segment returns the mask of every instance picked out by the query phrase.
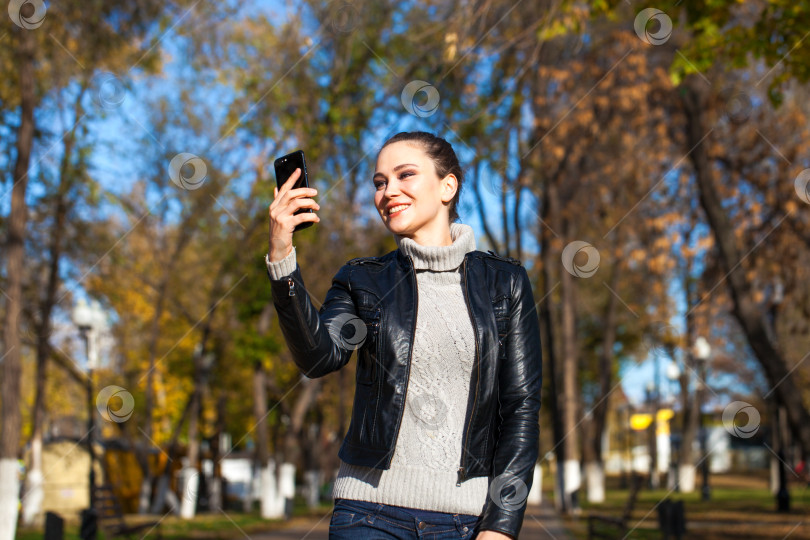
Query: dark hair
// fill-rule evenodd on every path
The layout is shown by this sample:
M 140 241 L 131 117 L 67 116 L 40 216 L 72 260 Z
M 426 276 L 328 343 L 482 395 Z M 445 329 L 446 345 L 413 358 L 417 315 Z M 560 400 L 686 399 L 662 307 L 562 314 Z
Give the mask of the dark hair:
M 403 141 L 412 141 L 418 144 L 433 162 L 439 178 L 443 178 L 452 173 L 458 180 L 457 192 L 451 201 L 449 215 L 450 222 L 458 221 L 459 217 L 456 207 L 459 201 L 464 178 L 463 172 L 452 146 L 444 139 L 423 131 L 414 132 L 400 132 L 388 139 L 382 146 L 380 150 L 393 143 Z

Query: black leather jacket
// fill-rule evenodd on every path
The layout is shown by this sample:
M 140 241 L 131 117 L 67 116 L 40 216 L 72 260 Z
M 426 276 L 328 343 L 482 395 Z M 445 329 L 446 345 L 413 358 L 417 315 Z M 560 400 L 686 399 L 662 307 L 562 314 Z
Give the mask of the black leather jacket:
M 339 269 L 320 309 L 316 311 L 307 292 L 298 265 L 291 274 L 275 281 L 270 277 L 273 300 L 287 344 L 298 367 L 307 377 L 318 378 L 344 367 L 357 348 L 356 385 L 351 422 L 338 454 L 347 463 L 380 469 L 389 469 L 404 410 L 418 299 L 413 260 L 398 249 L 383 256 L 353 258 Z M 496 530 L 517 539 L 523 521 L 526 497 L 531 487 L 539 449 L 539 420 L 541 377 L 541 347 L 537 313 L 528 274 L 519 261 L 476 250 L 467 253 L 462 264 L 463 290 L 475 332 L 476 349 L 462 441 L 462 455 L 458 470 L 458 484 L 471 477 L 490 476 L 490 491 L 481 517 L 480 530 Z

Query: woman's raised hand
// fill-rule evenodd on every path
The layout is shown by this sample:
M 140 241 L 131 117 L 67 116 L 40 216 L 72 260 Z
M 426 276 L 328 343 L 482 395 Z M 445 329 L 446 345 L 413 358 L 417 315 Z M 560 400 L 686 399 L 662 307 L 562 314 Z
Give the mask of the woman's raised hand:
M 301 169 L 297 168 L 282 186 L 280 190 L 275 186 L 274 191 L 274 199 L 269 208 L 269 245 L 268 254 L 270 262 L 278 262 L 291 253 L 292 245 L 293 231 L 298 224 L 307 221 L 320 222 L 319 218 L 315 212 L 303 212 L 294 216 L 295 211 L 301 208 L 311 208 L 317 211 L 320 207 L 311 197 L 318 193 L 316 189 L 304 187 L 292 189 L 301 174 Z

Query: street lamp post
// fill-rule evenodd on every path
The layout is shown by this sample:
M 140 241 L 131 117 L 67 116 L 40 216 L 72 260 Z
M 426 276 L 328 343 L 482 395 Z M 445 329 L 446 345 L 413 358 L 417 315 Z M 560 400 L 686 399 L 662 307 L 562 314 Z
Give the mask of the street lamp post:
M 629 409 L 629 403 L 625 403 L 617 407 L 616 411 L 618 419 L 619 431 L 617 435 L 619 452 L 621 459 L 621 471 L 620 486 L 622 490 L 628 487 L 627 479 L 628 475 L 628 463 L 626 457 L 626 448 L 628 447 L 629 433 L 629 418 L 625 424 L 625 419 L 628 415 L 624 412 Z
M 678 460 L 675 453 L 680 451 L 680 445 L 675 442 L 674 430 L 670 428 L 670 463 L 669 470 L 670 480 L 668 483 L 668 489 L 672 489 L 677 492 L 680 490 L 678 479 L 679 475 L 678 464 Z M 674 384 L 680 377 L 680 369 L 673 355 L 670 363 L 667 367 L 666 375 L 669 381 Z M 672 405 L 674 411 L 675 399 L 675 393 L 672 392 L 671 397 Z
M 657 431 L 657 419 L 659 406 L 658 399 L 658 385 L 654 381 L 649 381 L 646 387 L 647 401 L 651 411 L 652 420 L 648 429 L 649 453 L 649 487 L 656 490 L 659 486 L 658 463 Z
M 779 485 L 776 496 L 777 508 L 778 512 L 788 512 L 790 505 L 790 497 L 789 492 L 786 486 L 785 456 L 784 452 L 785 446 L 784 432 L 782 425 L 784 418 L 784 408 L 778 405 L 774 408 L 777 414 L 774 422 L 777 447 L 778 450 L 777 457 L 779 465 Z M 773 281 L 770 293 L 770 303 L 768 309 L 768 314 L 771 331 L 775 337 L 777 331 L 776 326 L 779 307 L 784 299 L 784 286 L 780 278 L 776 276 Z
M 625 460 L 627 464 L 631 479 L 633 478 L 634 468 L 632 449 L 633 447 L 633 431 L 631 427 L 631 417 L 633 413 L 632 405 L 628 402 L 626 405 L 625 434 L 626 432 L 625 443 Z
M 702 482 L 701 497 L 704 502 L 710 500 L 709 473 L 709 456 L 707 450 L 707 436 L 705 423 L 701 408 L 705 399 L 705 395 L 707 371 L 707 365 L 711 352 L 711 348 L 706 339 L 702 337 L 697 337 L 694 348 L 695 357 L 698 363 L 699 371 L 700 399 L 697 405 L 700 421 L 700 425 L 702 456 L 701 466 L 702 474 Z
M 98 301 L 94 301 L 90 306 L 84 299 L 80 299 L 73 310 L 72 317 L 85 344 L 87 359 L 87 372 L 86 395 L 88 418 L 88 452 L 90 464 L 88 477 L 89 507 L 87 512 L 83 513 L 82 534 L 83 539 L 96 538 L 95 493 L 95 463 L 96 459 L 94 445 L 95 419 L 93 400 L 93 372 L 97 364 L 98 358 L 97 344 L 96 340 L 98 331 L 105 325 L 105 315 Z

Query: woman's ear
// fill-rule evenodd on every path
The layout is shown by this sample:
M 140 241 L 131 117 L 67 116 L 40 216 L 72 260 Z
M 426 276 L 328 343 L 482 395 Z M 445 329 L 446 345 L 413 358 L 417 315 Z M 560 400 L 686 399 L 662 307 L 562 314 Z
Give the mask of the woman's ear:
M 442 181 L 442 186 L 441 200 L 444 202 L 451 202 L 457 190 L 458 182 L 457 178 L 452 174 L 448 174 Z

